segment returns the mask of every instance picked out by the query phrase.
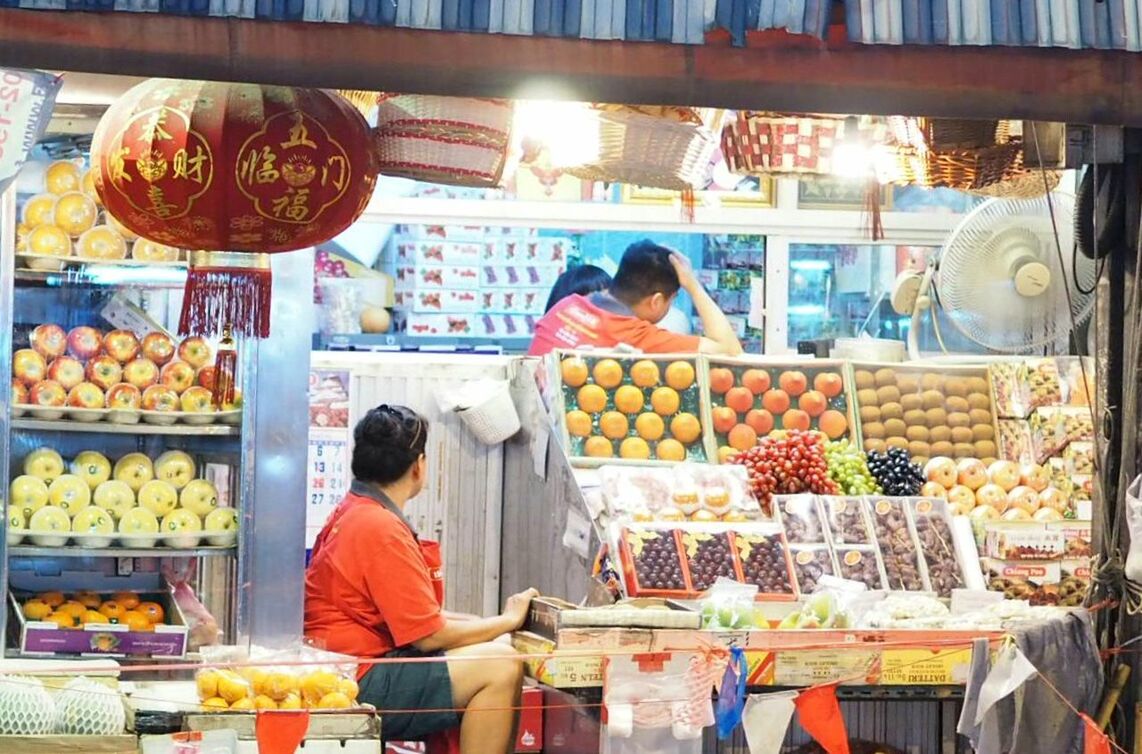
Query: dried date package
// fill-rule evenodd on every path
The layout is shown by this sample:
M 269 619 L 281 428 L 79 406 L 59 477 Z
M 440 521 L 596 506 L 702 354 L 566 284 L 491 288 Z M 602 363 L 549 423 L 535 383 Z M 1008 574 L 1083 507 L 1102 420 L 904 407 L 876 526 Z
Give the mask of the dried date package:
M 818 509 L 816 496 L 810 495 L 795 495 L 793 496 L 779 496 L 775 498 L 776 506 L 789 544 L 823 544 L 827 542 L 825 532 Z
M 804 595 L 813 593 L 817 588 L 822 576 L 835 576 L 835 571 L 828 545 L 796 545 L 790 544 L 790 549 L 794 572 L 800 593 Z
M 930 587 L 941 597 L 950 597 L 953 589 L 964 587 L 963 571 L 957 556 L 953 534 L 951 517 L 945 500 L 918 499 L 905 501 L 913 517 L 913 523 L 925 566 Z
M 890 498 L 868 498 L 866 502 L 866 509 L 872 523 L 877 543 L 880 550 L 890 591 L 930 591 L 921 569 L 918 556 L 919 545 L 913 537 L 904 506 L 901 501 Z

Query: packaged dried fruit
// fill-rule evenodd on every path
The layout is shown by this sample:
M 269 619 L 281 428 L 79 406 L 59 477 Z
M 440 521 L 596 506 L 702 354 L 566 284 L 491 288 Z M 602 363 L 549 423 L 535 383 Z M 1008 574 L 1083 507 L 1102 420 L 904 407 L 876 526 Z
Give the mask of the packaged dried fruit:
M 729 532 L 725 530 L 695 530 L 691 528 L 681 533 L 682 546 L 692 590 L 698 592 L 703 592 L 712 587 L 719 578 L 741 581 L 733 546 Z
M 861 498 L 824 496 L 820 498 L 829 524 L 830 534 L 834 546 L 845 545 L 871 545 L 875 542 L 864 511 Z
M 838 568 L 838 575 L 844 579 L 864 583 L 869 590 L 881 590 L 886 588 L 886 580 L 877 550 L 874 546 L 845 544 L 834 546 L 834 553 Z
M 1033 438 L 1030 423 L 1023 419 L 999 419 L 998 423 L 999 431 L 999 451 L 1002 459 L 1022 464 L 1036 462 L 1036 457 Z
M 1085 558 L 1064 560 L 1061 564 L 1061 578 L 1059 586 L 1059 605 L 1067 607 L 1077 607 L 1083 604 L 1090 589 L 1092 572 L 1090 558 Z
M 813 594 L 823 576 L 836 576 L 836 571 L 828 545 L 818 545 L 790 544 L 790 552 L 795 578 L 801 595 Z
M 761 598 L 791 599 L 796 595 L 788 547 L 779 526 L 755 525 L 747 529 L 739 528 L 732 537 L 745 583 L 758 585 Z
M 1070 443 L 1064 451 L 1063 458 L 1067 461 L 1069 473 L 1073 475 L 1090 475 L 1094 473 L 1094 443 L 1087 441 L 1076 441 Z
M 1027 405 L 1028 401 L 1025 378 L 1028 369 L 1023 361 L 1012 360 L 994 362 L 988 367 L 995 409 L 999 418 L 1024 418 L 1031 412 Z
M 985 555 L 991 558 L 1010 561 L 1027 560 L 1056 560 L 1062 558 L 1065 550 L 1065 540 L 1063 531 L 1051 525 L 1029 522 L 988 524 L 985 545 Z
M 1096 371 L 1094 359 L 1090 357 L 1067 356 L 1056 359 L 1061 380 L 1063 402 L 1071 406 L 1091 406 L 1091 397 L 1094 393 L 1094 382 Z
M 624 582 L 629 596 L 683 596 L 692 591 L 688 582 L 679 545 L 680 532 L 672 528 L 630 527 L 621 529 L 620 554 L 623 565 Z
M 1013 562 L 986 558 L 981 561 L 989 590 L 1002 592 L 1007 599 L 1027 600 L 1034 605 L 1055 605 L 1059 603 L 1059 589 L 1061 578 L 1060 562 Z
M 895 591 L 931 591 L 930 587 L 919 561 L 919 543 L 914 537 L 907 513 L 902 498 L 865 498 L 866 511 L 871 521 L 884 566 L 889 589 Z
M 827 540 L 818 505 L 816 496 L 812 495 L 792 495 L 775 497 L 777 511 L 789 544 L 826 544 Z
M 1061 533 L 1062 541 L 1062 557 L 1066 559 L 1085 558 L 1089 559 L 1093 556 L 1092 533 L 1092 523 L 1088 521 L 1065 520 L 1046 524 L 1047 528 Z
M 912 517 L 912 524 L 919 543 L 929 587 L 941 597 L 950 597 L 953 589 L 964 587 L 964 570 L 957 553 L 952 526 L 952 518 L 946 501 L 941 499 L 906 499 L 905 504 Z
M 1083 407 L 1051 406 L 1036 409 L 1030 420 L 1036 456 L 1039 463 L 1044 463 L 1049 458 L 1059 455 L 1070 442 L 1092 442 L 1094 437 L 1091 409 Z

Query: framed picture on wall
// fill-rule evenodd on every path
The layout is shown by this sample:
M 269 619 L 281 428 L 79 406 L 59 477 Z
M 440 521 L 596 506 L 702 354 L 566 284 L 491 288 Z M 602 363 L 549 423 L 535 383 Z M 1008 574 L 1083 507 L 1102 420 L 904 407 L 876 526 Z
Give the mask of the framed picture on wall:
M 853 210 L 861 210 L 865 208 L 866 182 L 860 179 L 819 178 L 811 180 L 802 180 L 798 182 L 798 209 Z M 892 185 L 881 186 L 880 206 L 882 211 L 890 210 L 892 206 Z
M 767 208 L 775 207 L 775 183 L 772 177 L 746 176 L 730 173 L 720 149 L 715 152 L 710 164 L 710 184 L 706 189 L 696 192 L 697 206 L 713 206 Z M 623 185 L 622 203 L 668 204 L 676 201 L 681 193 L 677 191 Z

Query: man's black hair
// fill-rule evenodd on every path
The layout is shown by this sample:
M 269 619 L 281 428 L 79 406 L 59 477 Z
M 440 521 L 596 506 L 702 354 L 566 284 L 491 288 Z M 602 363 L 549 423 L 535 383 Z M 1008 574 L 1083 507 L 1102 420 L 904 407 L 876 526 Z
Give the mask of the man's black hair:
M 614 297 L 628 304 L 633 304 L 657 293 L 661 293 L 668 298 L 674 296 L 680 288 L 679 278 L 670 260 L 672 251 L 647 239 L 631 244 L 625 251 L 609 290 Z

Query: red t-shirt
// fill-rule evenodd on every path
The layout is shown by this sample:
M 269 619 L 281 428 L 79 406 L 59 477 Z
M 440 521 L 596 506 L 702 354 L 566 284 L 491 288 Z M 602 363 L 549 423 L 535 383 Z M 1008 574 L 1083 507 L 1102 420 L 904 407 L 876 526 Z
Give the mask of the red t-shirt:
M 699 336 L 675 334 L 637 317 L 627 311 L 609 311 L 588 298 L 574 294 L 560 301 L 537 322 L 529 355 L 542 356 L 554 349 L 575 349 L 588 346 L 612 348 L 620 344 L 626 344 L 647 353 L 693 353 L 699 351 Z
M 361 657 L 379 657 L 398 647 L 408 646 L 441 630 L 445 623 L 433 586 L 431 573 L 418 542 L 406 523 L 395 513 L 369 497 L 350 493 L 331 515 L 315 543 L 309 567 L 306 572 L 304 619 L 305 635 L 330 651 Z

